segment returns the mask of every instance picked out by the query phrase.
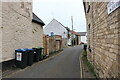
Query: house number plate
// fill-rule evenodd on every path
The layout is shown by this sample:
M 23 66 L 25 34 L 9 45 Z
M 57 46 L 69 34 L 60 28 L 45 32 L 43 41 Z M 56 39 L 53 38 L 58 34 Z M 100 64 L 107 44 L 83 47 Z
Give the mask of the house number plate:
M 120 7 L 120 0 L 112 0 L 108 3 L 107 7 L 108 11 L 108 14 L 112 13 L 113 11 Z

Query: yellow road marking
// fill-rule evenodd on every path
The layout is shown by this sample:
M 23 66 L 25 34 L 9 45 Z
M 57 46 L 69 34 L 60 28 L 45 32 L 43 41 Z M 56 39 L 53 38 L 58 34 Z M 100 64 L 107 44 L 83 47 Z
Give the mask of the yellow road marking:
M 80 54 L 79 58 L 80 66 L 80 74 L 81 80 L 82 80 L 83 76 L 83 72 L 82 63 L 82 58 L 81 60 L 82 56 L 83 50 Z

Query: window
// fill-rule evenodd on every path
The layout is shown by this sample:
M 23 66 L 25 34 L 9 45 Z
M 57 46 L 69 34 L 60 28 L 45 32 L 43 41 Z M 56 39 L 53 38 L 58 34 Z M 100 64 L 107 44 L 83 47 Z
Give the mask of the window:
M 90 29 L 90 23 L 89 25 L 89 31 Z

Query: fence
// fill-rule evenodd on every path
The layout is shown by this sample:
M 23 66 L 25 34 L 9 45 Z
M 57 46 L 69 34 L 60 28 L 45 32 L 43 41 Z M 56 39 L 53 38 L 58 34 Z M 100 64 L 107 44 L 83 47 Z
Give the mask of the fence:
M 49 56 L 49 54 L 57 52 L 61 50 L 62 50 L 62 37 L 59 35 L 51 36 L 45 35 L 43 38 L 44 50 L 44 54 L 45 56 Z

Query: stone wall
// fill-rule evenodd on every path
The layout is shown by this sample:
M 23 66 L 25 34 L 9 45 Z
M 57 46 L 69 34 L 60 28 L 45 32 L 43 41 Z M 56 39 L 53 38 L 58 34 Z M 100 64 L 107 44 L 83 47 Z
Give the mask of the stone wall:
M 119 33 L 118 31 L 118 39 L 119 37 L 118 44 L 118 65 L 119 63 L 118 69 L 119 73 L 118 74 L 119 76 L 117 77 L 120 77 L 120 26 L 118 29 Z M 120 14 L 119 16 L 119 20 L 118 25 L 120 25 Z
M 5 61 L 10 60 L 15 58 L 15 49 L 24 48 L 31 48 L 33 47 L 33 43 L 32 28 L 32 22 L 31 24 L 32 18 L 32 3 L 30 2 L 3 2 L 2 5 L 2 25 L 0 29 L 1 31 L 2 29 L 2 61 Z
M 94 2 L 90 3 L 90 9 L 87 14 L 86 12 L 87 24 L 87 37 L 88 49 L 88 58 L 90 62 L 94 65 L 96 71 L 100 78 L 107 78 L 118 77 L 118 73 L 120 72 L 120 42 L 118 42 L 120 38 L 120 26 L 117 24 L 120 24 L 120 8 L 116 9 L 115 11 L 108 15 L 107 10 L 107 6 L 108 2 Z M 87 5 L 88 5 L 86 2 L 86 10 L 88 9 Z M 91 48 L 91 53 L 90 51 Z
M 38 46 L 43 47 L 43 27 L 39 24 L 33 22 L 33 28 L 32 32 L 33 36 L 33 44 L 34 42 L 33 47 L 37 47 Z
M 2 29 L 0 28 L 0 62 L 2 61 Z M 2 3 L 0 1 L 0 26 L 1 28 L 2 24 Z

